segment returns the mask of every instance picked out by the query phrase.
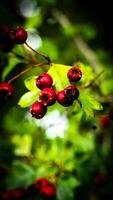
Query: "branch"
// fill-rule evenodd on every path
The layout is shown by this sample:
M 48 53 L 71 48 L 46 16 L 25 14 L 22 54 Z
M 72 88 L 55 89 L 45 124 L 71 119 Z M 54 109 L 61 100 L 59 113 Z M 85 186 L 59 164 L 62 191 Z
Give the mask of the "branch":
M 88 45 L 81 36 L 76 34 L 75 36 L 69 36 L 73 41 L 75 45 L 78 49 L 83 55 L 87 60 L 92 67 L 95 72 L 98 72 L 98 68 L 100 69 L 101 64 L 98 59 L 95 53 Z M 70 25 L 71 27 L 71 23 L 67 17 L 67 16 L 57 10 L 53 10 L 52 13 L 53 16 L 61 26 L 62 28 L 67 29 Z

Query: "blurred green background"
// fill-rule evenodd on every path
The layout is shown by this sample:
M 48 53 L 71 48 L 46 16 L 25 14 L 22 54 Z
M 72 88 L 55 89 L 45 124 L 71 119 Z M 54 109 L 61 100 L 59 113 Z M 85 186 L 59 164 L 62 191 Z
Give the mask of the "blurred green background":
M 113 40 L 112 19 L 113 15 L 109 1 L 103 3 L 99 6 L 98 1 L 64 0 L 9 0 L 5 0 L 0 2 L 0 23 L 10 24 L 14 27 L 19 26 L 23 26 L 28 32 L 28 42 L 33 48 L 42 52 L 49 56 L 54 63 L 59 63 L 67 65 L 72 65 L 80 61 L 86 65 L 90 65 L 96 76 L 102 70 L 105 72 L 100 77 L 97 84 L 90 90 L 97 96 L 99 101 L 103 106 L 103 110 L 95 113 L 95 117 L 89 117 L 88 119 L 77 104 L 76 107 L 66 109 L 56 104 L 49 109 L 48 113 L 43 119 L 39 120 L 33 119 L 29 113 L 29 108 L 21 108 L 17 105 L 20 97 L 27 91 L 24 85 L 24 81 L 28 76 L 37 75 L 43 70 L 41 68 L 32 70 L 14 81 L 15 94 L 6 105 L 0 105 L 0 166 L 7 169 L 7 175 L 0 180 L 0 191 L 21 187 L 26 188 L 36 179 L 40 177 L 44 177 L 56 184 L 58 200 L 90 200 L 113 199 L 113 163 L 112 159 L 113 151 L 112 147 L 113 143 L 113 122 L 107 128 L 99 126 L 99 115 L 107 115 L 110 110 L 113 106 L 113 47 Z M 24 47 L 16 46 L 12 53 L 4 54 L 0 51 L 0 81 L 6 81 L 26 68 L 25 59 L 19 59 L 13 56 L 17 54 L 26 55 L 26 51 Z M 95 183 L 95 176 L 99 175 L 106 177 L 105 183 Z M 32 59 L 32 54 L 30 54 L 28 59 Z

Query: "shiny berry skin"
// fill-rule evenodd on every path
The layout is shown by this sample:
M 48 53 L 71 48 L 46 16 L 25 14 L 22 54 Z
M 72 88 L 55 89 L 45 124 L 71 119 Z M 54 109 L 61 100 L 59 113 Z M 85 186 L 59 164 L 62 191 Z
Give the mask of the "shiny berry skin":
M 58 92 L 57 95 L 57 100 L 61 105 L 66 106 L 64 107 L 70 106 L 74 103 L 72 102 L 77 99 L 79 95 L 79 92 L 77 88 L 73 85 L 71 85 L 67 86 L 64 90 Z
M 49 183 L 47 179 L 45 178 L 40 178 L 36 180 L 33 184 L 35 189 L 39 190 L 44 187 Z
M 107 116 L 101 116 L 99 120 L 100 126 L 103 128 L 107 128 L 110 124 L 110 118 Z
M 37 101 L 33 103 L 30 109 L 30 113 L 32 114 L 32 117 L 34 117 L 38 119 L 39 119 L 43 118 L 47 111 L 47 108 L 40 102 Z
M 39 76 L 36 78 L 36 85 L 39 89 L 43 90 L 42 89 L 51 87 L 53 83 L 53 81 L 52 77 L 48 74 L 44 72 L 45 73 L 43 73 Z
M 77 88 L 73 85 L 70 85 L 68 86 L 64 89 L 67 96 L 69 98 L 74 101 L 75 100 L 78 98 L 79 94 L 79 92 Z
M 109 113 L 109 116 L 112 121 L 113 119 L 113 108 L 112 108 Z
M 0 48 L 2 52 L 6 52 L 6 53 L 11 51 L 14 45 L 12 40 L 12 36 L 14 32 L 13 28 L 9 25 L 7 24 L 1 24 L 0 27 Z
M 54 199 L 56 194 L 56 190 L 55 186 L 51 183 L 49 183 L 45 186 L 44 186 L 40 189 L 40 193 L 42 197 L 42 198 L 50 200 L 48 199 Z
M 14 38 L 13 39 L 16 44 L 22 44 L 26 42 L 27 38 L 27 32 L 23 29 L 25 28 L 19 27 L 15 30 Z
M 0 82 L 0 100 L 1 102 L 6 100 L 12 95 L 14 91 L 13 87 L 10 83 L 6 82 L 2 82 L 1 84 Z
M 39 96 L 39 99 L 44 106 L 49 106 L 53 105 L 56 101 L 56 93 L 54 89 L 52 88 L 46 88 L 42 90 Z
M 3 53 L 6 53 L 11 52 L 12 48 L 13 50 L 14 45 L 12 44 L 0 44 L 0 48 Z
M 1 24 L 0 27 L 0 43 L 5 44 L 11 43 L 12 42 L 11 39 L 11 34 L 14 30 L 13 29 L 10 25 L 6 24 Z
M 68 77 L 70 81 L 77 82 L 82 78 L 82 73 L 80 69 L 75 67 L 73 67 L 70 69 L 69 70 L 67 74 L 67 78 Z
M 58 103 L 65 107 L 71 106 L 73 104 L 73 100 L 69 98 L 68 97 L 66 94 L 65 90 L 62 90 L 58 92 L 57 95 L 57 99 Z

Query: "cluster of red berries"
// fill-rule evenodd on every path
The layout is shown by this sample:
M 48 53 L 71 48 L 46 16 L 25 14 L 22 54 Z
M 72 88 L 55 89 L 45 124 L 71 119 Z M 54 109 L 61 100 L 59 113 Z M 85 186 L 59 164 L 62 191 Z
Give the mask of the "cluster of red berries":
M 48 74 L 46 73 L 42 73 L 41 75 L 36 78 L 36 85 L 41 91 L 41 93 L 39 95 L 39 101 L 35 101 L 32 106 L 31 105 L 30 111 L 33 117 L 38 118 L 36 119 L 41 119 L 46 114 L 47 110 L 47 106 L 49 106 L 53 105 L 56 101 L 63 106 L 67 107 L 72 105 L 74 101 L 78 99 L 79 93 L 79 91 L 75 85 L 73 84 L 68 85 L 67 87 L 60 91 L 56 92 L 53 86 L 53 81 L 52 77 Z M 69 80 L 74 82 L 74 83 L 78 82 L 81 78 L 82 77 L 82 73 L 80 69 L 77 67 L 73 67 L 68 71 L 67 76 L 69 79 Z
M 0 102 L 3 102 L 3 104 L 5 100 L 6 102 L 11 95 L 12 97 L 12 95 L 14 91 L 14 89 L 11 83 L 5 82 L 1 82 L 0 85 Z
M 10 52 L 13 48 L 15 44 L 22 44 L 26 42 L 27 37 L 27 33 L 22 27 L 18 27 L 15 29 L 11 28 L 13 27 L 7 24 L 1 24 L 0 27 L 0 50 L 3 52 Z
M 38 192 L 39 195 L 45 200 L 45 199 L 50 200 L 50 199 L 53 200 L 55 199 L 56 193 L 56 188 L 53 183 L 49 182 L 46 178 L 40 178 L 38 179 L 30 186 L 28 190 L 29 190 L 29 194 L 30 192 L 32 196 L 33 192 L 35 195 L 35 192 Z
M 29 197 L 33 198 L 37 196 L 41 196 L 43 200 L 54 200 L 56 195 L 56 187 L 45 178 L 39 178 L 39 179 L 35 181 L 32 185 L 30 185 L 27 189 L 19 188 L 8 190 L 3 192 L 1 196 L 1 200 L 24 200 L 29 198 Z
M 108 115 L 104 115 L 99 118 L 99 122 L 101 127 L 103 128 L 107 128 L 110 124 L 112 120 L 113 122 L 113 108 L 112 108 L 109 113 Z

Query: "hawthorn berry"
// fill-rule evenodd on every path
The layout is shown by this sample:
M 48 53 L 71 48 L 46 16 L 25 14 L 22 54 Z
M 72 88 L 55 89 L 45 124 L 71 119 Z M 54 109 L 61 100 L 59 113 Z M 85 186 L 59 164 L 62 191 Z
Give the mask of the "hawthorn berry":
M 110 124 L 110 118 L 107 116 L 101 116 L 99 120 L 100 126 L 103 128 L 107 128 Z
M 57 95 L 57 99 L 58 103 L 66 107 L 69 106 L 71 106 L 73 102 L 73 100 L 69 98 L 68 97 L 66 94 L 65 90 L 62 90 L 58 92 Z
M 57 100 L 61 105 L 66 106 L 64 107 L 70 106 L 74 103 L 72 102 L 77 99 L 79 95 L 79 92 L 77 88 L 73 85 L 71 85 L 67 86 L 64 90 L 59 91 L 57 94 Z
M 42 198 L 47 199 L 51 199 L 55 198 L 56 193 L 56 189 L 54 185 L 52 183 L 48 183 L 48 184 L 44 186 L 40 189 L 40 193 L 42 197 Z
M 109 113 L 109 116 L 112 121 L 113 119 L 113 108 L 112 108 Z
M 22 44 L 26 42 L 27 38 L 27 33 L 25 29 L 21 27 L 17 27 L 14 34 L 13 39 L 13 41 L 17 44 Z
M 42 89 L 51 87 L 53 83 L 53 81 L 52 77 L 48 74 L 44 72 L 42 74 L 36 78 L 36 85 L 38 88 L 42 90 Z
M 39 190 L 45 186 L 49 183 L 47 179 L 45 178 L 40 178 L 36 180 L 33 184 L 35 189 Z
M 72 99 L 73 101 L 77 99 L 79 95 L 79 92 L 77 88 L 73 85 L 70 85 L 65 88 L 65 92 L 68 98 Z
M 14 90 L 12 85 L 10 83 L 6 82 L 2 82 L 1 84 L 0 82 L 0 100 L 1 102 L 7 100 L 9 96 L 10 97 L 12 95 Z
M 11 51 L 13 49 L 14 45 L 11 43 L 9 44 L 0 44 L 0 48 L 2 52 L 7 53 Z
M 76 67 L 72 67 L 71 70 L 70 68 L 67 74 L 67 78 L 68 77 L 70 81 L 77 82 L 82 78 L 82 73 L 80 69 L 81 68 Z
M 11 42 L 11 39 L 10 34 L 14 31 L 12 27 L 10 25 L 6 24 L 1 24 L 0 27 L 0 43 L 3 43 L 8 44 L 6 43 Z
M 41 92 L 40 96 L 39 94 L 39 99 L 44 106 L 50 106 L 54 104 L 56 100 L 56 93 L 54 89 L 52 88 L 44 88 Z
M 10 25 L 6 24 L 1 24 L 0 27 L 0 47 L 1 51 L 6 52 L 10 52 L 12 49 L 14 45 L 12 40 L 12 36 L 14 32 L 14 30 Z
M 54 185 L 47 180 L 46 178 L 42 177 L 38 179 L 31 185 L 33 186 L 30 186 L 30 190 L 32 187 L 32 191 L 31 193 L 35 195 L 40 194 L 41 196 L 44 200 L 47 199 L 52 199 L 54 198 L 56 193 L 56 189 Z
M 36 102 L 33 103 L 30 109 L 30 113 L 33 115 L 31 116 L 36 118 L 39 119 L 43 118 L 47 111 L 46 105 L 45 107 L 41 102 L 36 101 Z

